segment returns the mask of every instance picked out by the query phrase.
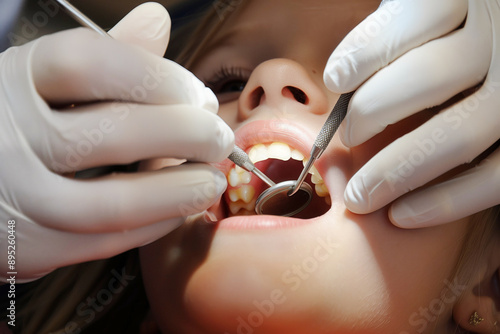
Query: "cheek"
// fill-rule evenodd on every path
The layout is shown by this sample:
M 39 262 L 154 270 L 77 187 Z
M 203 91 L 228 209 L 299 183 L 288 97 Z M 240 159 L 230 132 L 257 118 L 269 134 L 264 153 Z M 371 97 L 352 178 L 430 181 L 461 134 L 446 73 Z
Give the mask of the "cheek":
M 234 131 L 238 126 L 239 125 L 238 114 L 237 109 L 238 111 L 238 104 L 237 100 L 235 101 L 234 101 L 222 104 L 220 106 L 218 114 L 231 128 Z

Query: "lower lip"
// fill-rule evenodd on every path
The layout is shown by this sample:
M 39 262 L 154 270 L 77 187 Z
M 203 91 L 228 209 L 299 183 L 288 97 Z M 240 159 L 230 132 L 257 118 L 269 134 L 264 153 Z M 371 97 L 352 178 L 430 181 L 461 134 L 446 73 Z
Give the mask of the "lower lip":
M 222 219 L 224 220 L 219 221 L 219 228 L 225 229 L 240 230 L 242 229 L 247 230 L 276 229 L 289 228 L 297 227 L 313 223 L 319 219 L 320 217 L 305 220 L 296 218 L 283 217 L 277 216 L 256 215 L 252 216 L 238 216 Z

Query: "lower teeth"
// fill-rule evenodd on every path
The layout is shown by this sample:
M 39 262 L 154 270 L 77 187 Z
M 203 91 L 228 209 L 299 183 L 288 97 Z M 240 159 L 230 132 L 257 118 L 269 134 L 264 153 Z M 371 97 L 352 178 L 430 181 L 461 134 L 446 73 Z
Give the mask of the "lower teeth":
M 244 203 L 248 204 L 252 202 L 255 198 L 255 189 L 253 186 L 249 185 L 244 185 L 237 188 L 231 189 L 228 191 L 229 197 L 230 198 L 232 202 L 236 202 L 241 199 Z
M 249 203 L 245 203 L 242 201 L 231 202 L 229 205 L 229 209 L 231 214 L 234 215 L 248 215 L 255 214 L 255 208 L 256 202 L 254 199 L 253 201 Z

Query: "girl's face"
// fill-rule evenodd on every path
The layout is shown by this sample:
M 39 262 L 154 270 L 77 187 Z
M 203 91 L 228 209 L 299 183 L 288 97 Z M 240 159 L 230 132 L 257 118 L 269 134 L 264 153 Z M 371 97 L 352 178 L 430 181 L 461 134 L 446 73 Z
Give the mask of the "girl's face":
M 211 209 L 224 219 L 213 225 L 192 221 L 155 243 L 140 249 L 144 280 L 155 318 L 165 333 L 398 333 L 447 332 L 451 316 L 451 308 L 461 292 L 461 285 L 451 279 L 467 224 L 466 220 L 439 227 L 411 231 L 398 229 L 389 222 L 386 208 L 368 215 L 355 215 L 346 210 L 342 195 L 349 178 L 381 148 L 427 119 L 430 114 L 422 113 L 410 120 L 394 125 L 368 142 L 353 149 L 345 148 L 336 135 L 316 166 L 317 171 L 310 182 L 317 184 L 312 207 L 299 218 L 251 215 L 256 196 L 265 188 L 261 182 L 237 170 L 228 160 L 217 166 L 228 175 L 230 185 L 220 204 Z M 235 131 L 237 144 L 259 161 L 256 165 L 275 181 L 297 178 L 302 168 L 303 157 L 307 157 L 315 137 L 338 97 L 323 85 L 322 73 L 328 57 L 344 36 L 379 5 L 379 0 L 340 1 L 255 0 L 250 2 L 234 1 L 223 10 L 214 3 L 220 17 L 229 17 L 191 69 L 215 91 L 221 102 L 220 114 Z M 149 163 L 159 169 L 164 164 L 161 160 Z

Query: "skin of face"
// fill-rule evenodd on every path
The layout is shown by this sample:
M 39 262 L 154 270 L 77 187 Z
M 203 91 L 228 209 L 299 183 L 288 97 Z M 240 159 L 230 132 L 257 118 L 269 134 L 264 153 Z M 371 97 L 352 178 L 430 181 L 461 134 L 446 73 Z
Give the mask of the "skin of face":
M 453 303 L 459 298 L 459 284 L 453 281 L 453 272 L 467 227 L 468 219 L 437 227 L 419 230 L 404 230 L 394 227 L 387 218 L 387 207 L 369 215 L 355 215 L 346 210 L 343 198 L 344 189 L 350 177 L 383 147 L 432 116 L 427 111 L 387 128 L 384 132 L 362 145 L 349 150 L 336 135 L 317 165 L 330 192 L 332 207 L 325 215 L 309 220 L 265 228 L 266 217 L 233 217 L 231 223 L 208 224 L 197 220 L 189 221 L 177 230 L 140 251 L 144 281 L 155 319 L 164 333 L 442 333 L 452 332 L 451 316 Z M 225 66 L 238 68 L 238 73 L 248 81 L 242 93 L 221 94 L 220 116 L 236 131 L 237 143 L 262 142 L 267 137 L 238 130 L 261 121 L 264 133 L 299 128 L 303 133 L 309 148 L 338 97 L 324 87 L 322 75 L 328 57 L 344 36 L 379 5 L 379 0 L 339 1 L 256 0 L 244 3 L 236 1 L 233 11 L 204 54 L 193 66 L 192 71 L 203 80 L 210 81 L 216 71 Z M 307 105 L 297 102 L 284 87 L 289 85 L 300 88 L 310 98 Z M 167 164 L 161 160 L 148 163 L 148 168 L 158 168 Z M 259 86 L 265 92 L 255 98 Z M 295 142 L 290 133 L 289 143 Z

